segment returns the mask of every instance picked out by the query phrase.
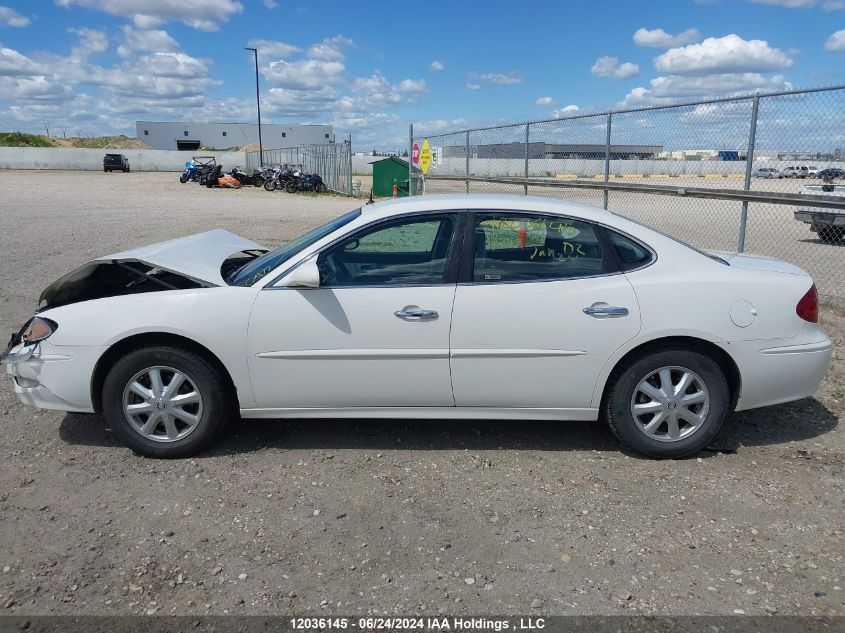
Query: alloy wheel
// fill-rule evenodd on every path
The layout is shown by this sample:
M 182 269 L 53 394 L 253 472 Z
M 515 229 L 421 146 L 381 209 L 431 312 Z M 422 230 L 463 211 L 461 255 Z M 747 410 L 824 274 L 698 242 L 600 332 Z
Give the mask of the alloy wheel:
M 132 429 L 147 439 L 158 442 L 172 442 L 183 439 L 196 429 L 202 415 L 203 402 L 202 397 L 193 380 L 182 371 L 166 366 L 154 366 L 139 371 L 128 381 L 123 394 L 123 410 Z
M 641 380 L 634 391 L 631 401 L 631 413 L 638 429 L 651 439 L 663 442 L 673 442 L 685 439 L 701 428 L 707 417 L 710 407 L 710 396 L 705 383 L 695 372 L 681 366 L 668 366 L 652 371 Z

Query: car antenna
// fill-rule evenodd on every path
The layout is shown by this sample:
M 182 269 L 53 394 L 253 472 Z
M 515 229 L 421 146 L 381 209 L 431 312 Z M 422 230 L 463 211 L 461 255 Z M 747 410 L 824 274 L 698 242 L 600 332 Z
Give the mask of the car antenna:
M 367 200 L 366 204 L 374 204 L 374 202 L 372 188 L 371 188 L 368 201 Z

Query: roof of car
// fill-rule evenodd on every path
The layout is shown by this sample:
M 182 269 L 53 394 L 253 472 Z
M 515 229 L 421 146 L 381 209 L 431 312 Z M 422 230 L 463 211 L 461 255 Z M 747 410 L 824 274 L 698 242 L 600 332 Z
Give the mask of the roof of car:
M 599 220 L 607 217 L 608 212 L 601 208 L 548 197 L 500 194 L 472 194 L 437 194 L 393 199 L 363 206 L 362 214 L 371 217 L 382 217 L 419 211 L 440 210 L 446 211 L 468 209 L 528 211 L 535 211 L 568 215 L 573 215 L 587 219 Z

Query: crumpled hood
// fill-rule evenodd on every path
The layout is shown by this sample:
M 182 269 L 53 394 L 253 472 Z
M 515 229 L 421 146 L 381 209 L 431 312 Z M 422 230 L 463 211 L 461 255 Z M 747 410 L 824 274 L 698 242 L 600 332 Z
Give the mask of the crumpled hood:
M 238 252 L 248 250 L 268 250 L 264 246 L 223 229 L 216 229 L 206 232 L 140 247 L 98 258 L 99 261 L 112 261 L 123 262 L 138 261 L 154 267 L 185 275 L 197 281 L 212 285 L 223 286 L 226 282 L 221 275 L 221 265 L 230 256 Z
M 806 276 L 810 276 L 807 272 L 797 266 L 781 260 L 765 256 L 748 254 L 742 254 L 735 252 L 711 250 L 707 250 L 706 252 L 714 255 L 728 262 L 731 267 L 754 270 L 761 270 L 778 272 Z

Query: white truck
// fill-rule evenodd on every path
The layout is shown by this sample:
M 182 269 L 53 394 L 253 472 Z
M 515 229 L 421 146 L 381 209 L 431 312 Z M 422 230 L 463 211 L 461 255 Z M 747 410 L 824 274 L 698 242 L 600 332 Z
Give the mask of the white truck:
M 818 234 L 820 240 L 824 242 L 840 243 L 845 241 L 845 185 L 837 185 L 827 184 L 823 185 L 809 185 L 801 187 L 800 194 L 819 196 L 829 196 L 842 198 L 842 209 L 834 209 L 814 207 L 797 207 L 793 214 L 795 219 L 810 225 L 810 230 Z

